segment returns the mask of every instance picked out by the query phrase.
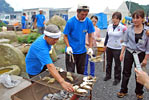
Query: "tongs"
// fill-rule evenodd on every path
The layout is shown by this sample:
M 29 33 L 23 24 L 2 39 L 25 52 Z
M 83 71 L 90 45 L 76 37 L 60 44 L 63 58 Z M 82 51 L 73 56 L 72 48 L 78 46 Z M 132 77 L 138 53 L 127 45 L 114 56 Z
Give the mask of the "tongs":
M 93 56 L 90 52 L 89 55 L 91 58 L 89 58 L 89 61 L 91 61 L 97 57 L 93 57 Z
M 69 60 L 71 63 L 71 58 L 73 63 L 76 61 L 74 61 L 74 57 L 72 53 L 71 52 Z
M 99 62 L 99 60 L 96 60 L 102 57 L 100 56 L 93 57 L 93 55 L 89 54 L 91 58 L 89 58 L 89 61 L 94 62 Z M 101 59 L 100 61 L 102 61 Z

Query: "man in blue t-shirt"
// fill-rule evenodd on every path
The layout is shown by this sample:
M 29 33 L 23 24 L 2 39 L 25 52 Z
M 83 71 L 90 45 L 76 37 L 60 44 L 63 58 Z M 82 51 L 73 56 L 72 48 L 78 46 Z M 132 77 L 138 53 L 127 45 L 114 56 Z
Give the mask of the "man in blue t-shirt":
M 45 21 L 45 16 L 43 14 L 43 10 L 41 9 L 38 11 L 41 12 L 37 15 L 36 16 L 35 22 L 37 22 L 38 32 L 38 33 L 43 34 L 44 34 L 45 25 L 44 27 Z
M 77 9 L 77 15 L 70 18 L 67 22 L 63 34 L 64 32 L 64 38 L 66 45 L 66 54 L 65 58 L 66 62 L 66 67 L 67 71 L 74 72 L 75 72 L 75 67 L 76 65 L 77 73 L 82 74 L 84 73 L 85 62 L 86 54 L 85 41 L 86 34 L 88 33 L 89 39 L 89 48 L 87 53 L 91 54 L 91 55 L 93 54 L 92 45 L 92 34 L 95 30 L 91 20 L 87 17 L 89 11 L 89 7 L 84 5 L 79 5 Z M 74 60 L 71 58 L 74 57 Z
M 86 52 L 91 55 L 93 54 L 92 45 L 92 34 L 95 30 L 91 20 L 90 19 L 85 16 L 87 16 L 89 11 L 89 7 L 84 5 L 79 5 L 77 9 L 77 15 L 70 18 L 67 22 L 63 34 L 64 32 L 64 40 L 66 44 L 65 55 L 66 53 L 65 59 L 66 67 L 67 71 L 71 72 L 75 72 L 75 67 L 76 65 L 77 73 L 82 74 L 84 73 L 85 63 L 86 56 Z M 88 51 L 86 50 L 85 45 L 85 38 L 87 33 L 88 33 L 89 43 L 89 47 Z M 70 100 L 76 100 L 80 97 L 74 94 L 71 98 Z
M 22 29 L 26 29 L 26 24 L 27 18 L 26 17 L 26 13 L 23 13 L 23 16 L 21 18 Z
M 51 58 L 50 57 L 49 52 L 51 49 L 51 45 L 54 45 L 58 40 L 61 35 L 61 33 L 59 29 L 56 25 L 48 25 L 45 30 L 44 33 L 44 35 L 42 35 L 37 39 L 36 39 L 34 43 L 33 42 L 28 52 L 25 60 L 26 64 L 26 71 L 28 74 L 30 78 L 31 78 L 36 75 L 40 74 L 41 72 L 45 71 L 45 70 L 47 67 L 50 73 L 61 85 L 66 91 L 71 91 L 71 92 L 73 91 L 72 84 L 69 83 L 64 80 L 60 75 L 56 69 L 53 63 Z

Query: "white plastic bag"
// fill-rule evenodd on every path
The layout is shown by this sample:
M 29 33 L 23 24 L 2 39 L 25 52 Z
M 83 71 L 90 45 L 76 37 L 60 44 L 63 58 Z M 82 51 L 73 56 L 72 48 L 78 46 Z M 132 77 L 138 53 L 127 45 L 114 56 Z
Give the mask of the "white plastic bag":
M 20 82 L 20 80 L 15 80 L 10 78 L 12 77 L 8 74 L 3 74 L 1 75 L 0 76 L 0 83 L 1 83 L 7 88 L 11 88 L 17 86 Z

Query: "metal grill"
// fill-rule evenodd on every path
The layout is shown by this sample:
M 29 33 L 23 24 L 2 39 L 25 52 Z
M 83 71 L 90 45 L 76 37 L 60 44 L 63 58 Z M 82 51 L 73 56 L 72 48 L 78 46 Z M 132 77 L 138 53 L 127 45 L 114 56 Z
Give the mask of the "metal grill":
M 46 83 L 48 82 L 41 79 L 44 77 L 49 77 L 53 78 L 53 76 L 48 72 L 50 71 L 45 71 L 36 76 L 31 79 L 31 81 L 41 84 L 45 86 L 47 86 L 51 88 L 53 88 L 59 90 L 63 90 L 63 89 L 59 83 L 58 82 L 58 81 L 53 82 L 55 83 Z M 66 76 L 67 72 L 59 72 L 59 73 L 64 79 L 66 81 L 74 85 L 78 85 L 79 86 L 83 81 L 83 79 L 84 75 L 73 73 L 72 72 L 73 81 L 74 82 L 72 82 L 66 78 Z M 75 93 L 75 92 L 73 93 L 81 96 L 85 96 L 88 94 L 83 94 Z

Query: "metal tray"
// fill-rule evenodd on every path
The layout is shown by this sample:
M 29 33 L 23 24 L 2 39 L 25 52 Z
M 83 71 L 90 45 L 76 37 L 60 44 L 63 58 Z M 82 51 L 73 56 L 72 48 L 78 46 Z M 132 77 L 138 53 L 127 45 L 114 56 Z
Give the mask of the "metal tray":
M 63 90 L 62 86 L 58 83 L 58 81 L 53 82 L 55 83 L 49 83 L 48 85 L 47 81 L 43 81 L 42 78 L 46 76 L 46 77 L 50 77 L 53 78 L 53 76 L 48 72 L 50 71 L 45 71 L 36 76 L 32 78 L 31 77 L 31 81 L 44 85 L 49 87 L 52 88 L 60 90 Z M 83 81 L 83 79 L 84 75 L 73 73 L 72 72 L 73 81 L 74 82 L 72 82 L 66 78 L 66 76 L 67 72 L 63 71 L 65 72 L 59 72 L 59 74 L 63 77 L 65 81 L 72 83 L 71 84 L 80 86 L 80 85 Z M 86 96 L 85 92 L 84 94 L 75 93 L 75 92 L 73 93 L 81 96 Z

